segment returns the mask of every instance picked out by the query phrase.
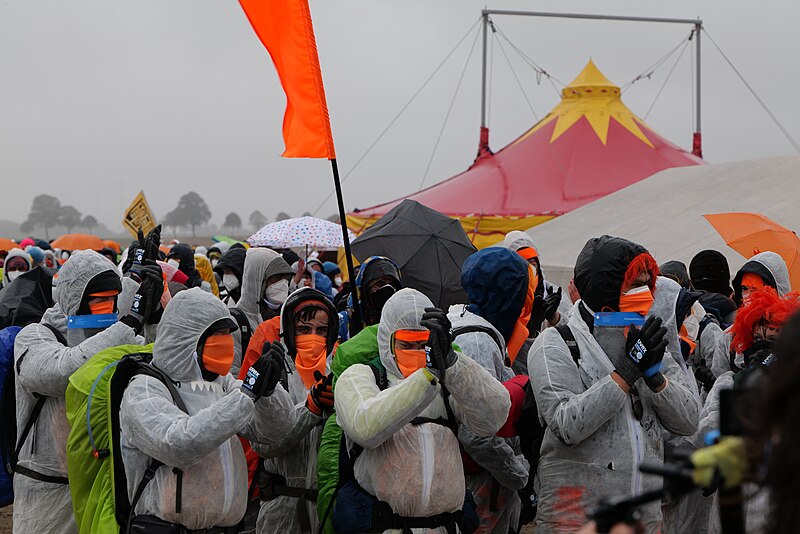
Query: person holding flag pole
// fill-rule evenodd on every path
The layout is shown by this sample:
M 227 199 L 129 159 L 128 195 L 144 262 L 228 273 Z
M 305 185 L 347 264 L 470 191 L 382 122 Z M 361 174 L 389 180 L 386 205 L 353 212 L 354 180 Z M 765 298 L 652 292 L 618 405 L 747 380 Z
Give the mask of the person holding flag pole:
M 348 272 L 351 281 L 356 280 L 349 239 L 341 184 L 310 11 L 307 0 L 239 0 L 241 5 L 259 39 L 269 52 L 279 76 L 287 101 L 283 124 L 283 134 L 285 145 L 283 157 L 325 158 L 330 161 L 336 193 Z M 305 534 L 318 531 L 319 525 L 315 505 L 307 506 L 306 500 L 310 494 L 316 500 L 317 482 L 315 472 L 304 488 L 285 487 L 282 494 L 296 503 L 276 516 L 262 506 L 256 526 L 257 533 Z M 354 314 L 351 329 L 358 332 L 362 323 L 357 292 L 352 292 Z M 251 532 L 254 507 L 251 501 L 244 523 L 245 530 Z M 263 499 L 276 498 L 266 495 L 263 487 L 259 496 Z M 307 412 L 301 402 L 297 407 L 297 413 Z M 306 425 L 305 432 L 312 430 Z M 314 447 L 319 448 L 318 440 Z

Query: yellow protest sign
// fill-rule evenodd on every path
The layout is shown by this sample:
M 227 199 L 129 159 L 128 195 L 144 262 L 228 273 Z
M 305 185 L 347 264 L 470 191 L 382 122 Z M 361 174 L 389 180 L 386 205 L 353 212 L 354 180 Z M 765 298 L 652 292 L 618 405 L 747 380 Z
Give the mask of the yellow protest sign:
M 122 223 L 135 239 L 140 228 L 145 235 L 156 226 L 156 220 L 150 208 L 142 191 L 140 191 L 131 204 L 124 213 L 124 217 Z

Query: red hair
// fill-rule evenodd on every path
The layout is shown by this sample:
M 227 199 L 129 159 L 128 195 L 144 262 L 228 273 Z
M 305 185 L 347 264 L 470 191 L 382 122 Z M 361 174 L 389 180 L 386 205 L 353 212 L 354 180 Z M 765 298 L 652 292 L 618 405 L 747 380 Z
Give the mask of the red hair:
M 651 292 L 655 292 L 656 280 L 660 272 L 656 261 L 647 251 L 636 256 L 631 262 L 626 270 L 623 280 L 623 287 L 632 287 L 636 279 L 641 273 L 647 271 L 650 275 L 650 280 L 648 284 Z
M 754 341 L 753 335 L 755 330 L 762 325 L 774 329 L 780 329 L 792 314 L 800 308 L 799 294 L 793 293 L 788 294 L 784 297 L 780 297 L 772 287 L 764 287 L 766 288 L 749 292 L 737 314 L 732 329 L 733 336 L 732 346 L 736 351 L 741 352 L 753 345 Z

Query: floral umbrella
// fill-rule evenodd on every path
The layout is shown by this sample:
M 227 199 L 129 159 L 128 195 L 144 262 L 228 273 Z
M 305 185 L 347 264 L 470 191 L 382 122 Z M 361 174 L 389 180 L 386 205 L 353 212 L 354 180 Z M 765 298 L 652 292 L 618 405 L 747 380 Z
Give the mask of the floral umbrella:
M 326 220 L 308 216 L 273 222 L 268 224 L 247 239 L 252 247 L 266 247 L 277 249 L 303 247 L 309 247 L 319 249 L 336 249 L 344 246 L 341 225 Z M 351 242 L 356 236 L 348 230 Z

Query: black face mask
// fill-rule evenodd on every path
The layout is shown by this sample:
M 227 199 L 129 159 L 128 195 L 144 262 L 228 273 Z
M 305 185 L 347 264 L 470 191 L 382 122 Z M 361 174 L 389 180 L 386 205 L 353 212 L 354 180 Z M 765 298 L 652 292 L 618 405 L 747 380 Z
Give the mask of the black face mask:
M 762 340 L 755 343 L 743 352 L 745 367 L 750 367 L 756 365 L 768 365 L 772 360 L 772 342 L 768 340 Z
M 369 293 L 367 301 L 368 306 L 371 317 L 367 319 L 373 324 L 377 324 L 380 319 L 382 309 L 386 303 L 398 290 L 390 284 L 385 284 L 378 289 Z

